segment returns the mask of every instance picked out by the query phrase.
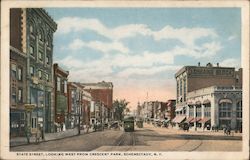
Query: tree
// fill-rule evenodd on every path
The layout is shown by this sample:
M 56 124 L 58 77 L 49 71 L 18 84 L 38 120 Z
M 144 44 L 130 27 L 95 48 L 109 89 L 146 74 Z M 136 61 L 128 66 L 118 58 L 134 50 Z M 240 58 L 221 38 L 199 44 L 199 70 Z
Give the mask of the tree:
M 130 102 L 128 102 L 124 99 L 120 100 L 116 99 L 113 103 L 113 105 L 114 112 L 115 118 L 114 116 L 115 120 L 122 120 L 123 118 L 123 113 L 129 103 Z

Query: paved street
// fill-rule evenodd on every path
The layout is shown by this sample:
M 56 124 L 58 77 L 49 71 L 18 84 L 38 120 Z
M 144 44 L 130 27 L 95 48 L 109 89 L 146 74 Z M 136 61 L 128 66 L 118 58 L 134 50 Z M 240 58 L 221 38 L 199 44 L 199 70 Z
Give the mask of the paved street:
M 124 132 L 121 130 L 107 130 L 100 132 L 95 132 L 78 136 L 52 141 L 29 145 L 14 147 L 11 148 L 11 151 L 240 151 L 242 144 L 242 140 L 241 134 L 234 134 L 234 136 L 224 136 L 222 132 L 207 132 L 209 131 L 201 132 L 203 131 L 197 132 L 193 131 L 185 132 L 181 130 L 161 128 L 157 128 L 151 125 L 145 124 L 143 128 L 136 128 L 135 132 Z

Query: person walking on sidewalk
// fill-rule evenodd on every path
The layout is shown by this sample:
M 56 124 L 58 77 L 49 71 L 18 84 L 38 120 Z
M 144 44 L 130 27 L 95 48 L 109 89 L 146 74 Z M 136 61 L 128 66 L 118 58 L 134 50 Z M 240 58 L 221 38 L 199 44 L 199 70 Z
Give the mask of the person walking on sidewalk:
M 40 139 L 41 137 L 42 139 L 42 133 L 40 125 L 38 125 L 36 136 L 36 143 L 39 143 Z

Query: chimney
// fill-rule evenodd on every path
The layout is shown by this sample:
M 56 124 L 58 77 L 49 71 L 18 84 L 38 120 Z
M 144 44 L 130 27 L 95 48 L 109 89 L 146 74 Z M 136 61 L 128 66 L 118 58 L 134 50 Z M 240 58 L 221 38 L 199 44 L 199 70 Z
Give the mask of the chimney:
M 198 66 L 200 66 L 200 62 L 198 62 Z

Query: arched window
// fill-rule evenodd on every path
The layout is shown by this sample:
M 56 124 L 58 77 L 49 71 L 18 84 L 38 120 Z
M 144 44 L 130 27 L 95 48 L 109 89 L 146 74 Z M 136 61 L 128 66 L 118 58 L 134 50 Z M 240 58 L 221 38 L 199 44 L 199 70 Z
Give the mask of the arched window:
M 38 37 L 40 41 L 44 42 L 44 35 L 42 30 L 39 30 Z
M 229 99 L 222 99 L 221 101 L 220 99 L 219 106 L 219 117 L 222 118 L 231 118 L 232 110 L 232 101 Z

